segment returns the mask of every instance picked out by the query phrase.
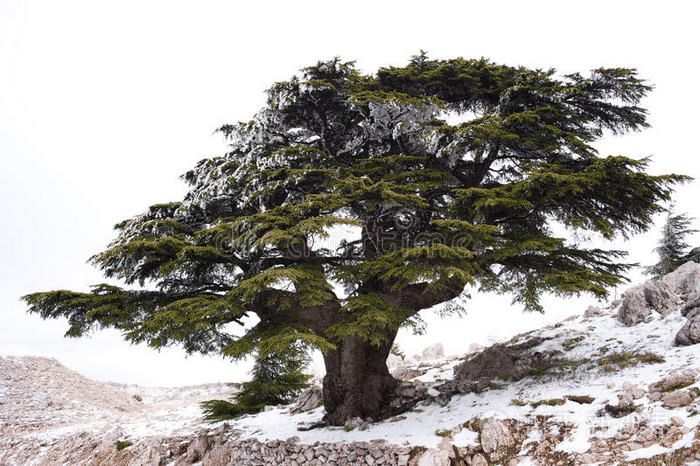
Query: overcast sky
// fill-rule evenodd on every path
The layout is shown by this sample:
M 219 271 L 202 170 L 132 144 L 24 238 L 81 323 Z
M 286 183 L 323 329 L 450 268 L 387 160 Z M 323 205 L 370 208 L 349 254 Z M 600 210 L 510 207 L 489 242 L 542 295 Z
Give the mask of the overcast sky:
M 651 130 L 606 141 L 599 146 L 602 155 L 653 156 L 652 173 L 677 172 L 700 178 L 697 144 L 698 75 L 696 15 L 689 10 L 694 2 L 589 1 L 411 2 L 353 1 L 283 2 L 4 0 L 0 3 L 0 195 L 0 355 L 19 354 L 51 356 L 95 379 L 152 385 L 166 385 L 244 379 L 248 368 L 214 358 L 185 358 L 179 350 L 158 352 L 124 343 L 117 332 L 98 332 L 90 338 L 64 340 L 65 323 L 28 316 L 18 297 L 30 292 L 57 289 L 85 290 L 104 279 L 84 261 L 114 238 L 112 225 L 141 212 L 153 203 L 180 200 L 186 189 L 178 177 L 202 158 L 222 154 L 227 146 L 213 130 L 225 123 L 248 120 L 264 101 L 264 92 L 273 82 L 290 78 L 299 68 L 336 56 L 355 61 L 361 70 L 373 73 L 379 66 L 403 65 L 422 48 L 435 58 L 486 57 L 498 63 L 583 72 L 602 66 L 635 67 L 656 89 L 643 103 L 650 111 Z M 593 300 L 549 303 L 546 316 L 522 315 L 518 308 L 511 308 L 507 297 L 474 298 L 464 319 L 432 322 L 421 339 L 403 335 L 399 342 L 408 354 L 441 340 L 449 352 L 462 351 L 471 342 L 484 343 L 583 309 Z M 649 234 L 615 246 L 630 250 L 632 259 L 648 265 L 656 261 L 651 251 L 659 237 L 657 228 Z M 698 182 L 680 187 L 676 196 L 677 210 L 700 218 Z

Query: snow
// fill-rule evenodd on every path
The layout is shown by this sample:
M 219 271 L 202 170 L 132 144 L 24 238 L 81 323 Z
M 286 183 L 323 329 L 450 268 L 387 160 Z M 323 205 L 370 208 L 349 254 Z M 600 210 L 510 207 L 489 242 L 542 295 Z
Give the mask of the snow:
M 458 433 L 453 436 L 453 445 L 458 447 L 462 447 L 472 445 L 479 445 L 478 433 L 467 429 L 463 429 Z
M 692 444 L 695 431 L 700 423 L 700 415 L 692 415 L 687 408 L 668 409 L 644 396 L 634 402 L 641 407 L 639 411 L 617 419 L 598 413 L 608 404 L 616 404 L 626 382 L 648 391 L 648 386 L 675 370 L 700 366 L 700 353 L 694 347 L 673 347 L 673 337 L 685 321 L 677 312 L 628 328 L 616 320 L 617 308 L 604 309 L 602 315 L 586 318 L 580 315 L 515 338 L 512 343 L 521 343 L 535 336 L 545 338 L 535 351 L 562 350 L 562 357 L 570 361 L 593 361 L 571 366 L 566 373 L 529 377 L 478 393 L 455 395 L 444 408 L 435 403 L 417 407 L 394 419 L 368 424 L 364 430 L 346 430 L 342 427 L 322 427 L 309 430 L 296 430 L 318 423 L 324 415 L 323 407 L 304 413 L 290 414 L 288 407 L 278 407 L 228 422 L 241 438 L 256 438 L 261 441 L 298 437 L 297 443 L 371 441 L 379 438 L 393 444 L 438 448 L 445 440 L 456 446 L 478 445 L 478 433 L 462 426 L 470 420 L 491 418 L 514 419 L 530 426 L 520 452 L 521 457 L 533 453 L 543 437 L 560 436 L 555 450 L 568 453 L 583 453 L 590 450 L 593 438 L 610 439 L 628 425 L 669 425 L 672 416 L 678 417 L 689 431 L 671 449 L 656 445 L 624 453 L 628 460 L 650 457 Z M 54 389 L 64 391 L 68 385 L 94 392 L 101 386 L 110 393 L 108 404 L 101 398 L 88 397 L 79 390 L 63 403 L 63 409 L 51 414 L 51 422 L 23 435 L 44 439 L 58 438 L 88 429 L 131 439 L 162 435 L 187 435 L 200 428 L 215 428 L 221 424 L 202 424 L 198 401 L 215 398 L 226 399 L 224 384 L 174 388 L 149 388 L 132 385 L 108 384 L 82 380 L 79 374 L 51 369 L 65 381 Z M 437 384 L 452 378 L 454 369 L 462 360 L 452 356 L 430 361 L 415 356 L 404 361 L 409 367 L 428 369 L 424 374 L 414 379 L 427 385 L 429 396 L 438 396 Z M 606 355 L 622 353 L 651 353 L 662 356 L 666 361 L 656 364 L 642 363 L 608 372 L 596 360 Z M 0 383 L 0 400 L 16 396 L 17 380 L 11 379 L 12 383 Z M 565 397 L 573 395 L 593 397 L 591 404 L 579 404 Z M 28 369 L 30 363 L 18 358 L 0 359 L 4 362 Z M 42 370 L 33 370 L 34 383 L 47 387 Z M 534 421 L 537 416 L 549 417 L 543 431 Z M 37 392 L 38 406 L 45 406 L 48 395 Z M 563 404 L 531 404 L 556 399 L 566 400 Z M 117 400 L 126 408 L 122 411 L 112 409 Z M 449 437 L 437 435 L 439 431 L 452 431 Z M 33 421 L 33 413 L 23 413 L 28 421 Z M 520 464 L 536 464 L 527 458 Z M 0 403 L 0 413 L 9 405 Z M 135 394 L 143 400 L 138 403 L 134 401 Z M 31 389 L 27 384 L 23 397 Z M 599 353 L 606 346 L 607 353 Z

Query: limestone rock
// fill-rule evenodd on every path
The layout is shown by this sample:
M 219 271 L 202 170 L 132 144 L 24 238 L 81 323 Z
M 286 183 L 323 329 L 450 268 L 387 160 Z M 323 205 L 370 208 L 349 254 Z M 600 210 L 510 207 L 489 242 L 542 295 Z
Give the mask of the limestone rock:
M 670 373 L 666 377 L 651 385 L 649 387 L 650 392 L 668 392 L 691 385 L 695 382 L 698 371 L 694 369 L 688 369 L 684 370 L 678 370 Z
M 634 326 L 645 320 L 654 310 L 662 315 L 666 315 L 676 309 L 679 303 L 679 298 L 670 285 L 662 281 L 648 281 L 643 284 L 631 288 L 624 292 L 622 304 L 618 312 L 618 320 L 628 326 Z
M 599 307 L 591 305 L 584 312 L 584 316 L 585 318 L 589 318 L 595 316 L 601 315 L 602 313 L 601 309 Z
M 444 357 L 444 349 L 442 343 L 437 343 L 428 347 L 423 350 L 421 356 L 422 356 L 422 360 L 427 361 L 432 360 L 439 359 Z
M 694 313 L 696 309 L 700 309 L 700 291 L 690 296 L 681 310 L 681 315 L 686 317 L 690 317 L 689 314 L 691 311 Z
M 323 399 L 322 388 L 319 386 L 313 386 L 302 392 L 299 397 L 295 405 L 291 410 L 291 412 L 305 412 L 313 409 L 317 407 L 322 403 Z
M 681 346 L 687 346 L 700 343 L 700 307 L 696 307 L 686 313 L 688 319 L 684 326 L 679 330 L 675 337 L 675 344 Z
M 419 369 L 415 369 L 408 367 L 400 367 L 392 372 L 392 376 L 400 380 L 409 380 L 420 376 L 425 374 L 427 370 Z
M 537 337 L 517 345 L 494 344 L 454 368 L 455 378 L 459 380 L 477 380 L 485 377 L 490 378 L 496 377 L 517 380 L 529 375 L 534 370 L 548 369 L 557 363 L 556 359 L 552 353 L 544 352 L 526 352 L 543 342 L 543 338 Z
M 478 453 L 472 457 L 471 461 L 470 466 L 488 466 L 488 462 L 484 456 L 480 453 Z
M 665 408 L 676 408 L 686 406 L 690 404 L 698 395 L 698 388 L 692 388 L 687 390 L 678 390 L 663 394 L 661 399 Z
M 482 448 L 491 462 L 499 462 L 510 455 L 515 445 L 516 441 L 508 426 L 505 422 L 494 418 L 489 418 L 484 424 L 481 430 L 480 437 Z
M 700 264 L 693 262 L 687 262 L 674 271 L 664 276 L 660 281 L 670 288 L 678 295 L 687 297 L 700 292 Z

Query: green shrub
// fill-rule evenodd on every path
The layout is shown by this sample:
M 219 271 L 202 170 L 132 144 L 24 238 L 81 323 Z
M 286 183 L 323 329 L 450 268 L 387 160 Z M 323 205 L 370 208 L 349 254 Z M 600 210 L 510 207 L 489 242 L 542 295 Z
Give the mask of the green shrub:
M 200 403 L 204 413 L 204 419 L 211 422 L 215 422 L 235 418 L 244 414 L 251 414 L 259 412 L 266 406 L 284 405 L 293 402 L 300 391 L 308 387 L 310 377 L 302 372 L 309 359 L 307 353 L 303 348 L 292 346 L 273 353 L 262 355 L 258 353 L 253 370 L 253 377 L 251 381 L 240 384 L 241 391 L 235 395 L 233 402 L 221 400 L 211 400 Z
M 130 441 L 117 441 L 116 445 L 116 449 L 119 451 L 124 449 L 128 447 L 133 445 L 134 444 Z

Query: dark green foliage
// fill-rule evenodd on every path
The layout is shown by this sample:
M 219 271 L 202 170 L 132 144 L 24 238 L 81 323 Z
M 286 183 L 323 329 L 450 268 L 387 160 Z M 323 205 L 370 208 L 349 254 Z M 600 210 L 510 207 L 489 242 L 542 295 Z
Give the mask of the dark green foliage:
M 130 441 L 117 441 L 116 446 L 116 448 L 118 451 L 126 448 L 133 445 L 134 444 Z
M 241 383 L 241 391 L 237 393 L 233 403 L 222 400 L 209 400 L 201 403 L 206 420 L 214 422 L 234 418 L 241 415 L 259 412 L 266 406 L 284 405 L 293 402 L 300 391 L 309 386 L 310 376 L 304 374 L 303 370 L 308 363 L 308 356 L 304 349 L 297 346 L 291 346 L 278 353 L 271 353 L 264 355 L 258 354 L 255 361 L 252 381 Z
M 645 273 L 652 276 L 653 279 L 658 279 L 671 272 L 693 257 L 685 254 L 689 246 L 685 239 L 687 235 L 694 233 L 698 231 L 690 227 L 694 219 L 684 214 L 673 215 L 670 211 L 662 229 L 662 237 L 658 245 L 654 250 L 659 256 L 659 260 L 656 264 L 645 269 Z
M 593 145 L 603 134 L 641 130 L 647 126 L 645 109 L 637 105 L 651 88 L 629 68 L 596 69 L 587 75 L 558 76 L 554 71 L 500 65 L 484 59 L 430 60 L 423 52 L 404 67 L 381 68 L 375 75 L 364 75 L 338 58 L 309 67 L 290 80 L 270 87 L 267 104 L 252 120 L 219 128 L 231 142 L 229 153 L 203 160 L 183 177 L 191 189 L 181 202 L 153 205 L 146 213 L 115 225 L 119 235 L 107 250 L 90 259 L 110 278 L 143 286 L 133 290 L 102 284 L 87 293 L 52 291 L 24 296 L 30 310 L 45 318 L 68 317 L 68 336 L 78 337 L 97 327 L 117 327 L 131 342 L 144 342 L 156 348 L 180 343 L 188 352 L 219 353 L 236 359 L 250 353 L 269 354 L 297 344 L 319 347 L 324 353 L 339 406 L 346 399 L 381 399 L 393 389 L 388 371 L 368 357 L 371 350 L 387 356 L 399 326 L 415 324 L 417 311 L 457 298 L 470 283 L 483 290 L 510 294 L 528 310 L 542 310 L 538 296 L 545 292 L 566 295 L 588 292 L 600 298 L 622 281 L 631 264 L 622 263 L 623 251 L 588 248 L 553 232 L 562 230 L 593 232 L 609 238 L 645 231 L 671 194 L 671 186 L 688 178 L 678 175 L 646 175 L 647 160 L 599 155 Z M 374 371 L 380 379 L 374 385 L 382 393 L 345 397 Z M 376 417 L 376 403 L 357 412 L 345 409 L 333 423 L 357 415 Z M 342 380 L 344 357 L 354 355 L 359 366 L 350 373 L 358 380 Z M 232 324 L 245 325 L 252 316 L 258 320 L 242 334 L 229 331 Z

